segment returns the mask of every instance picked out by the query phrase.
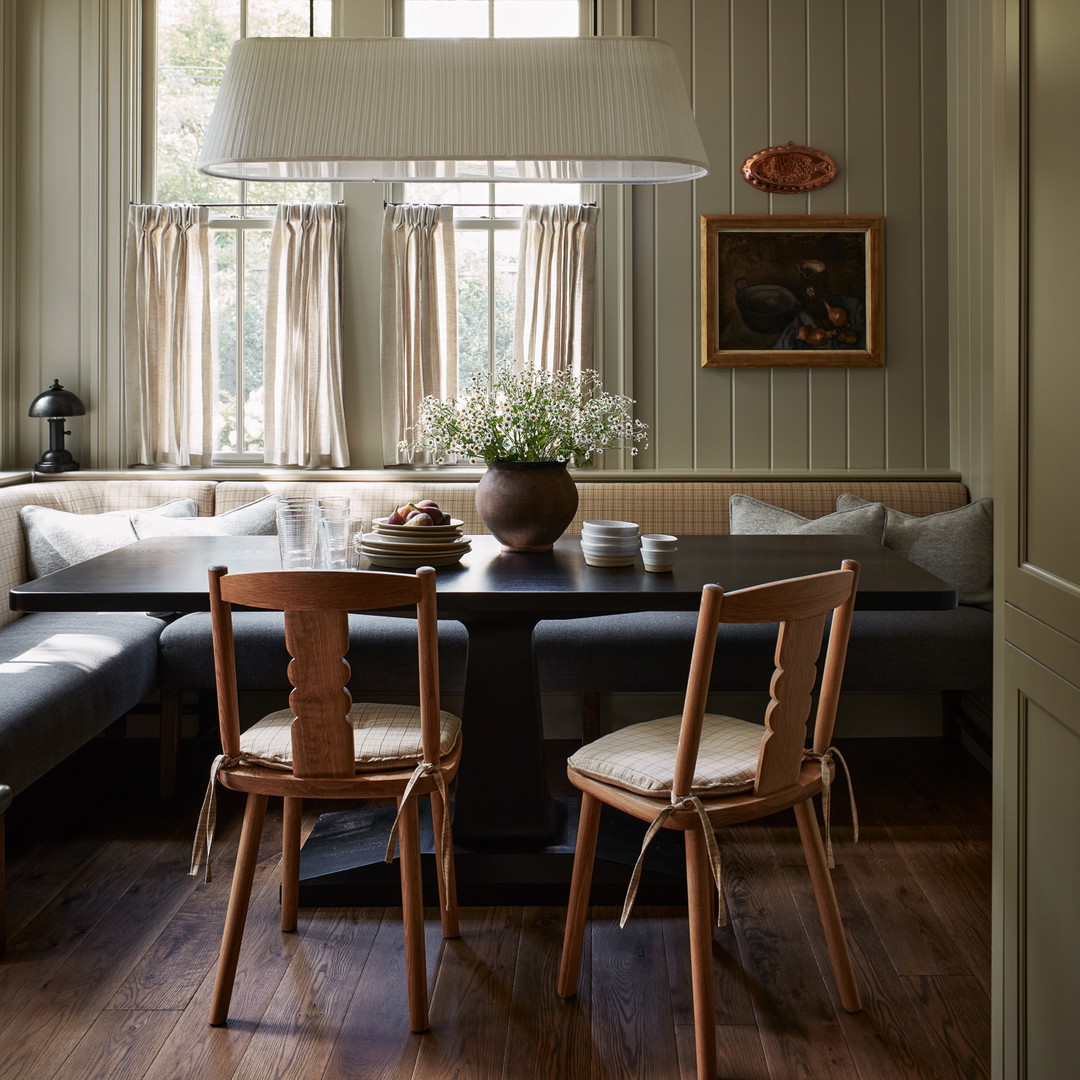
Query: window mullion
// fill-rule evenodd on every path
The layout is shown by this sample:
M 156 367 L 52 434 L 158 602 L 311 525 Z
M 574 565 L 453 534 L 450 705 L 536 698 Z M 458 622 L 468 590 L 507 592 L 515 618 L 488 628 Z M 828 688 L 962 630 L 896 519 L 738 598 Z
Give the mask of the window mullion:
M 237 254 L 236 295 L 236 332 L 235 381 L 236 453 L 246 453 L 244 362 L 245 312 L 244 301 L 246 230 L 237 230 L 236 250 Z

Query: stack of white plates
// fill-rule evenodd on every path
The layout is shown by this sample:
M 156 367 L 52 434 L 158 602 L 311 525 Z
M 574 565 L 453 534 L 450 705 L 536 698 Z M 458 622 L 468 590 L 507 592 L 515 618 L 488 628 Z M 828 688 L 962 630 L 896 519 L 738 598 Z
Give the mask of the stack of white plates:
M 437 567 L 457 563 L 471 548 L 470 538 L 462 535 L 462 520 L 451 519 L 450 525 L 412 526 L 389 525 L 384 517 L 373 521 L 373 531 L 362 536 L 358 542 L 359 551 L 373 564 L 395 568 Z
M 615 567 L 631 565 L 635 562 L 640 547 L 639 528 L 637 523 L 606 520 L 582 522 L 581 545 L 586 564 L 599 567 Z

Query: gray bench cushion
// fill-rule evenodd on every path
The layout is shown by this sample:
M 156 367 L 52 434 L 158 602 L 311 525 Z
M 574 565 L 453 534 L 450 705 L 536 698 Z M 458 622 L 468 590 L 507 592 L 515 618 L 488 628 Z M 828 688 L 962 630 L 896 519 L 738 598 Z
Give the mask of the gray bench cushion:
M 354 696 L 363 693 L 408 693 L 417 691 L 416 625 L 413 619 L 354 614 L 349 616 L 350 648 L 347 659 L 353 672 L 349 687 Z M 284 646 L 284 621 L 281 612 L 235 611 L 233 618 L 238 687 L 243 690 L 289 690 L 286 670 L 289 657 Z M 195 613 L 183 616 L 165 627 L 160 638 L 160 663 L 163 684 L 184 689 L 202 689 L 214 687 L 214 674 L 210 614 Z M 439 620 L 440 679 L 442 692 L 458 692 L 463 688 L 467 640 L 465 628 L 457 621 Z
M 552 692 L 684 691 L 686 683 L 697 617 L 695 612 L 647 612 L 538 623 L 534 635 L 541 690 Z M 992 613 L 977 608 L 962 606 L 950 611 L 855 611 L 843 686 L 844 690 L 903 692 L 989 689 L 992 677 Z M 714 691 L 754 691 L 768 689 L 776 627 L 765 625 L 721 625 L 711 686 Z
M 162 627 L 161 621 L 139 614 L 83 613 L 37 613 L 24 616 L 0 629 L 0 762 L 4 780 L 17 794 L 143 699 L 156 686 L 158 637 Z

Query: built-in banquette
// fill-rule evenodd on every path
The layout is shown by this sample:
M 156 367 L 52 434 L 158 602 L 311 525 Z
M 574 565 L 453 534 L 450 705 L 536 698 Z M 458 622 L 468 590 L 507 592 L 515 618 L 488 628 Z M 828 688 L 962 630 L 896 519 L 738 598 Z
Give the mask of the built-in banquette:
M 169 789 L 179 731 L 181 694 L 214 685 L 208 614 L 163 618 L 143 613 L 35 613 L 19 616 L 3 607 L 0 616 L 0 780 L 16 795 L 159 688 L 161 692 L 163 787 Z M 3 593 L 32 576 L 21 510 L 34 504 L 78 515 L 124 515 L 177 499 L 192 499 L 199 516 L 222 515 L 268 495 L 349 495 L 354 516 L 370 520 L 407 501 L 435 498 L 473 533 L 485 531 L 474 510 L 474 483 L 447 481 L 216 481 L 182 478 L 104 480 L 70 475 L 60 480 L 16 484 L 0 489 L 0 589 Z M 579 482 L 580 506 L 569 532 L 576 535 L 584 518 L 619 518 L 639 522 L 643 530 L 687 535 L 729 532 L 729 498 L 737 492 L 813 519 L 833 512 L 842 493 L 885 504 L 905 514 L 928 515 L 955 510 L 969 502 L 964 485 L 950 481 L 850 482 L 609 481 L 590 477 Z M 586 695 L 624 691 L 682 691 L 693 638 L 694 613 L 667 612 L 540 623 L 534 637 L 541 691 Z M 845 679 L 845 690 L 951 692 L 988 689 L 991 681 L 991 614 L 963 603 L 956 610 L 933 612 L 856 612 Z M 403 621 L 356 614 L 351 625 L 352 649 L 364 649 L 366 682 L 352 687 L 354 694 L 400 693 L 412 690 L 416 666 L 402 662 L 397 645 L 413 633 Z M 238 684 L 243 690 L 285 690 L 281 617 L 251 611 L 238 620 Z M 756 690 L 772 664 L 770 650 L 752 627 L 730 627 L 720 641 L 712 684 L 715 690 Z M 467 643 L 461 624 L 444 622 L 439 633 L 444 689 L 460 690 Z

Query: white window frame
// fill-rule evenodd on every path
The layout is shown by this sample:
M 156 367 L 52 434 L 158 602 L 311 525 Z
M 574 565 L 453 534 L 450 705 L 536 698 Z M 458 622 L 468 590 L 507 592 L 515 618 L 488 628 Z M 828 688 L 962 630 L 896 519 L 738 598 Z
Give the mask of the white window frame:
M 244 362 L 244 320 L 245 302 L 244 245 L 240 242 L 242 233 L 249 230 L 271 231 L 278 203 L 266 202 L 248 203 L 249 181 L 239 180 L 237 202 L 231 204 L 203 203 L 210 211 L 208 226 L 211 230 L 230 230 L 236 233 L 236 303 L 237 321 L 235 368 L 237 373 L 236 402 L 238 445 L 243 427 L 244 399 L 242 394 Z M 144 0 L 143 27 L 142 144 L 141 190 L 157 198 L 156 164 L 157 160 L 157 0 Z M 211 459 L 211 467 L 263 465 L 262 453 L 214 449 Z M 240 7 L 239 20 L 241 39 L 247 36 L 249 0 L 236 0 Z M 340 33 L 340 0 L 331 0 L 331 37 Z M 343 197 L 342 184 L 328 185 L 328 198 L 341 202 Z M 252 209 L 267 210 L 265 214 L 254 216 L 245 212 Z
M 455 231 L 478 231 L 488 234 L 487 253 L 487 300 L 488 372 L 493 373 L 497 359 L 495 352 L 496 323 L 495 319 L 496 297 L 495 281 L 496 269 L 496 249 L 494 233 L 500 231 L 520 232 L 521 215 L 523 204 L 496 201 L 496 184 L 474 183 L 466 186 L 468 191 L 476 190 L 477 198 L 466 203 L 448 204 L 473 209 L 487 209 L 487 213 L 474 216 L 458 216 L 455 212 L 454 225 Z M 579 36 L 591 36 L 597 32 L 596 0 L 578 0 L 579 12 Z M 390 0 L 392 34 L 399 35 L 404 30 L 404 0 Z M 408 201 L 405 197 L 405 184 L 387 185 L 387 200 L 394 202 Z M 580 197 L 582 202 L 593 203 L 597 201 L 597 185 L 582 184 Z M 495 18 L 494 0 L 488 0 L 488 35 L 493 35 Z M 515 185 L 504 183 L 500 186 L 504 193 Z M 515 212 L 499 214 L 499 210 L 511 210 Z

